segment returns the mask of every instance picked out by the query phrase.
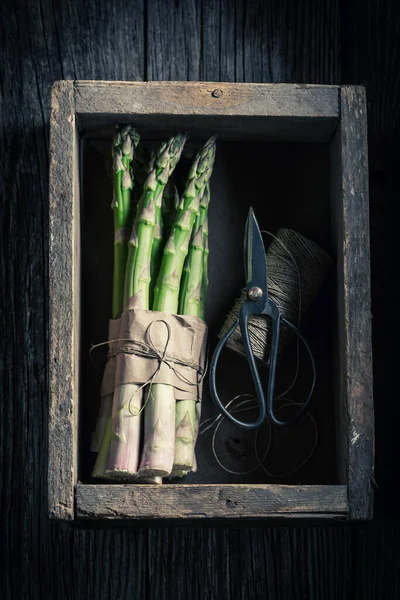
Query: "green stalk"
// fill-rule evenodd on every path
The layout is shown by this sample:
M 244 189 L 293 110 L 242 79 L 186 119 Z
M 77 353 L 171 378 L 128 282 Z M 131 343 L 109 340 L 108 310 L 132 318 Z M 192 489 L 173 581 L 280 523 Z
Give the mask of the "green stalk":
M 135 175 L 134 186 L 135 193 L 139 195 L 139 201 L 145 190 L 145 185 L 149 176 L 154 169 L 154 162 L 155 158 L 154 153 L 149 151 L 143 147 L 139 147 L 139 151 L 132 164 L 132 170 Z M 126 267 L 124 277 L 124 293 L 123 302 L 125 308 L 133 294 L 133 276 L 138 239 L 136 231 L 136 223 L 138 218 L 139 202 L 136 207 L 136 213 L 133 220 L 131 228 L 131 234 L 128 243 L 128 254 Z
M 201 207 L 203 211 L 202 219 L 203 233 L 203 273 L 201 285 L 201 305 L 200 318 L 205 320 L 207 300 L 208 286 L 209 281 L 208 276 L 208 261 L 209 255 L 208 232 L 208 207 L 210 200 L 210 191 L 209 184 L 206 185 L 206 197 L 203 196 Z
M 207 247 L 207 253 L 208 251 L 208 244 L 207 240 L 208 236 L 208 220 L 207 216 L 210 197 L 210 192 L 209 183 L 206 183 L 200 205 L 199 215 L 194 227 L 194 232 L 196 232 L 201 225 L 203 228 L 203 236 L 204 240 L 203 249 L 203 255 Z M 190 252 L 186 258 L 184 266 L 180 288 L 179 303 L 179 314 L 190 314 L 185 312 L 185 308 L 184 304 L 187 299 L 187 289 L 190 272 L 189 260 Z M 204 303 L 203 299 L 204 293 L 204 274 L 203 272 L 202 283 L 202 291 L 200 305 L 201 303 L 201 310 L 199 316 L 203 319 L 204 311 Z M 208 263 L 206 262 L 207 269 L 206 270 L 207 284 L 208 282 Z
M 164 241 L 164 226 L 161 208 L 157 204 L 155 211 L 155 223 L 150 261 L 150 276 L 149 299 L 149 306 L 152 306 L 154 297 L 154 289 L 162 258 Z
M 122 311 L 123 297 L 123 284 L 126 262 L 126 246 L 124 226 L 125 225 L 124 204 L 122 194 L 122 180 L 125 170 L 122 160 L 122 151 L 117 146 L 114 156 L 114 195 L 112 204 L 112 208 L 114 213 L 114 262 L 113 285 L 112 318 L 116 319 L 120 317 Z
M 209 254 L 208 237 L 208 210 L 204 218 L 203 225 L 204 253 L 203 251 L 203 272 L 201 288 L 201 304 L 200 302 L 201 310 L 200 317 L 205 321 L 206 312 L 208 285 L 209 280 L 208 277 L 208 258 Z M 193 472 L 197 471 L 197 463 L 195 450 L 200 424 L 201 418 L 202 402 L 196 402 L 195 409 L 195 430 L 194 451 L 192 471 Z M 207 184 L 208 205 L 210 200 L 210 193 L 209 184 Z M 202 396 L 202 384 L 199 389 Z
M 134 177 L 134 191 L 138 202 L 143 194 L 144 185 L 147 178 L 154 166 L 154 153 L 146 148 L 143 144 L 139 144 L 135 156 L 135 160 L 132 164 L 132 169 Z
M 176 211 L 176 201 L 177 191 L 173 181 L 173 177 L 170 177 L 167 182 L 163 191 L 161 208 L 158 203 L 156 206 L 156 221 L 154 230 L 150 270 L 151 275 L 150 290 L 150 296 L 149 301 L 151 306 L 153 305 L 155 284 L 157 279 L 161 263 L 165 241 L 168 239 Z
M 124 171 L 121 184 L 122 194 L 122 199 L 124 219 L 124 224 L 123 226 L 126 231 L 125 237 L 127 238 L 132 221 L 133 209 L 132 195 L 133 183 L 132 173 L 130 170 L 131 164 L 133 160 L 134 154 L 137 155 L 136 148 L 139 144 L 140 136 L 128 125 L 121 130 L 121 142 L 122 162 L 124 166 Z
M 130 174 L 130 165 L 136 150 L 140 137 L 131 126 L 127 125 L 121 129 L 117 126 L 112 145 L 113 173 L 114 175 L 112 208 L 114 216 L 114 263 L 112 309 L 112 319 L 119 319 L 123 308 L 123 294 L 124 280 L 127 256 L 127 233 L 131 218 L 131 194 L 133 183 Z M 95 431 L 93 435 L 91 450 L 95 452 L 99 451 L 106 429 L 108 420 L 111 414 L 112 400 L 112 394 L 107 394 L 101 398 L 99 413 L 97 419 Z M 114 363 L 116 358 L 111 358 L 111 359 Z
M 196 219 L 200 212 L 200 201 L 203 195 L 204 188 L 211 176 L 215 154 L 215 138 L 211 138 L 198 153 L 190 170 L 186 186 L 171 232 L 169 239 L 164 249 L 162 261 L 155 289 L 153 310 L 177 313 L 179 300 L 179 291 L 184 263 L 188 252 L 191 235 Z M 145 436 L 146 441 L 142 456 L 139 472 L 165 477 L 171 473 L 174 461 L 175 449 L 175 396 L 173 386 L 162 384 L 153 384 L 145 411 Z
M 154 159 L 154 165 L 143 186 L 143 192 L 139 202 L 129 244 L 129 256 L 126 271 L 124 296 L 126 307 L 134 308 L 149 309 L 150 305 L 149 301 L 151 274 L 151 261 L 157 221 L 161 216 L 161 205 L 163 190 L 179 159 L 187 137 L 183 135 L 177 135 L 161 146 Z M 126 384 L 115 387 L 112 411 L 112 435 L 107 474 L 112 477 L 130 479 L 136 475 L 139 461 L 140 429 L 140 419 L 143 397 L 143 392 L 140 385 L 134 384 Z
M 164 227 L 165 240 L 169 239 L 170 232 L 174 221 L 177 208 L 177 202 L 179 206 L 179 198 L 176 187 L 174 183 L 172 176 L 168 181 L 165 187 L 163 195 L 162 208 L 162 216 Z
M 187 262 L 188 267 L 187 271 L 188 273 L 186 289 L 182 299 L 181 306 L 179 312 L 181 314 L 199 317 L 201 313 L 201 287 L 203 268 L 204 242 L 203 231 L 203 227 L 200 222 L 200 214 L 196 220 L 191 240 Z
M 207 206 L 205 210 L 200 209 L 193 232 L 187 259 L 187 272 L 186 285 L 181 296 L 179 312 L 185 315 L 200 317 L 204 314 L 203 305 L 202 287 L 204 258 L 204 238 L 202 221 L 206 218 Z M 194 464 L 194 450 L 196 438 L 196 405 L 198 401 L 196 389 L 191 399 L 176 401 L 176 426 L 175 455 L 173 469 L 175 473 L 191 471 Z
M 180 424 L 189 408 L 189 419 L 193 420 L 193 404 L 195 408 L 194 424 L 191 426 L 194 432 L 193 447 L 193 460 L 190 467 L 191 457 L 191 453 L 188 448 L 185 438 L 180 431 L 176 431 L 176 443 L 174 465 L 171 476 L 181 478 L 191 472 L 197 471 L 197 465 L 195 449 L 200 424 L 202 403 L 195 400 L 195 398 L 191 401 L 183 401 L 177 402 L 176 411 L 176 424 Z M 205 194 L 207 198 L 203 197 L 200 208 L 201 213 L 203 207 L 203 213 L 201 217 L 201 221 L 203 230 L 203 264 L 200 297 L 199 317 L 205 320 L 206 303 L 208 288 L 208 257 L 209 253 L 208 242 L 208 206 L 210 199 L 210 195 L 209 184 L 207 184 Z M 184 312 L 184 299 L 187 292 L 187 288 L 188 280 L 180 299 L 179 314 L 189 314 Z M 188 256 L 185 262 L 186 272 L 189 278 Z M 182 279 L 181 292 L 182 292 L 183 283 Z M 188 458 L 185 461 L 185 453 Z

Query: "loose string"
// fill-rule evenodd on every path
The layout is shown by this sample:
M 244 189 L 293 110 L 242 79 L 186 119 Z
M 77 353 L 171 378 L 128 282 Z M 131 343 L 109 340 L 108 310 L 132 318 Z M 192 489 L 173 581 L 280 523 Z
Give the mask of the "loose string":
M 259 468 L 259 459 L 255 450 L 256 465 L 246 471 L 234 471 L 223 464 L 218 455 L 216 449 L 216 437 L 219 429 L 225 418 L 221 413 L 215 417 L 211 417 L 205 420 L 200 424 L 199 431 L 199 435 L 203 435 L 208 430 L 215 426 L 212 438 L 212 449 L 215 460 L 224 471 L 234 475 L 247 475 L 252 473 Z M 248 410 L 252 410 L 256 405 L 254 397 L 248 394 L 242 394 L 233 398 L 227 405 L 227 409 L 240 398 L 250 398 L 240 402 L 232 409 L 232 413 L 246 412 Z M 271 436 L 269 436 L 269 444 L 262 460 L 266 459 L 270 450 L 271 440 Z M 271 428 L 269 421 L 267 421 L 269 428 Z
M 288 477 L 298 472 L 310 461 L 314 454 L 318 444 L 319 434 L 316 422 L 310 411 L 307 411 L 305 414 L 312 423 L 314 432 L 314 438 L 312 446 L 308 454 L 302 462 L 291 470 L 280 474 L 275 474 L 268 470 L 264 465 L 264 463 L 269 453 L 269 451 L 272 445 L 272 428 L 270 428 L 270 440 L 268 448 L 268 454 L 261 459 L 258 450 L 257 444 L 260 430 L 256 432 L 255 449 L 257 460 L 261 469 L 271 478 L 279 479 L 281 478 Z M 287 399 L 286 403 L 277 408 L 277 412 L 289 406 L 302 406 L 302 404 Z
M 256 464 L 247 470 L 243 471 L 236 471 L 226 466 L 219 457 L 216 448 L 216 440 L 219 429 L 226 417 L 220 414 L 204 420 L 200 426 L 198 435 L 202 435 L 214 427 L 212 439 L 212 450 L 215 460 L 224 471 L 230 474 L 242 476 L 252 474 L 258 469 L 262 469 L 271 479 L 279 479 L 288 477 L 300 471 L 312 458 L 318 444 L 319 434 L 316 422 L 312 415 L 308 410 L 305 414 L 309 419 L 313 427 L 314 437 L 311 449 L 301 463 L 289 471 L 279 474 L 273 473 L 265 467 L 265 463 L 271 451 L 273 438 L 273 430 L 269 421 L 267 421 L 269 435 L 267 448 L 261 457 L 258 449 L 258 445 L 261 429 L 257 429 L 254 442 L 254 451 Z M 255 398 L 249 394 L 241 394 L 232 399 L 227 405 L 227 409 L 236 401 L 241 398 L 249 398 L 240 402 L 232 409 L 232 413 L 240 413 L 253 410 L 258 406 Z M 277 412 L 289 406 L 300 406 L 302 405 L 286 398 L 286 402 L 277 409 Z

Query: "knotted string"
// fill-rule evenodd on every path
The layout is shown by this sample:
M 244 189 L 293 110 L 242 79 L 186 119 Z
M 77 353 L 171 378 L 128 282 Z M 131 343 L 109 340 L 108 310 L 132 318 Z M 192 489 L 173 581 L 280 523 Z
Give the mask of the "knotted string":
M 199 364 L 191 361 L 181 359 L 167 354 L 168 347 L 171 339 L 171 329 L 169 324 L 163 319 L 158 319 L 151 322 L 146 329 L 145 336 L 148 340 L 148 344 L 127 338 L 119 338 L 92 345 L 89 351 L 89 355 L 93 363 L 92 354 L 93 350 L 111 343 L 125 342 L 125 344 L 120 346 L 116 349 L 108 352 L 107 359 L 122 353 L 153 359 L 158 361 L 157 367 L 152 375 L 142 384 L 135 391 L 129 401 L 129 412 L 134 416 L 140 415 L 147 403 L 155 377 L 157 376 L 163 364 L 167 365 L 174 373 L 179 380 L 190 386 L 197 387 L 196 396 L 196 401 L 201 403 L 201 398 L 198 393 L 198 389 L 206 374 L 207 370 L 207 356 L 206 359 L 206 367 L 202 368 Z M 151 327 L 157 323 L 163 323 L 167 329 L 167 336 L 164 348 L 160 351 L 154 344 L 151 334 Z M 144 403 L 139 412 L 133 413 L 131 410 L 131 404 L 134 396 L 141 391 L 149 385 L 149 389 Z M 199 376 L 196 383 L 192 382 L 175 368 L 174 364 L 185 366 L 195 370 Z

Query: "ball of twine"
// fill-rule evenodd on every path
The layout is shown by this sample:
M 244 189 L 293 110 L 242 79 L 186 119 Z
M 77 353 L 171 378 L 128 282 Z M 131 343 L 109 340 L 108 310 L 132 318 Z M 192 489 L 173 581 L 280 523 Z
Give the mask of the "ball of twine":
M 290 322 L 298 326 L 318 292 L 325 278 L 332 261 L 328 253 L 317 244 L 295 231 L 284 228 L 279 230 L 277 236 L 267 233 L 274 238 L 266 254 L 266 259 L 268 270 L 268 289 L 269 297 L 275 302 L 284 318 Z M 267 318 L 262 316 L 251 316 L 248 322 L 249 335 L 255 357 L 265 366 L 268 362 L 270 346 L 270 324 Z M 240 309 L 247 299 L 246 289 L 243 289 L 232 309 L 228 314 L 218 336 L 220 339 L 238 318 Z M 242 355 L 246 356 L 239 326 L 227 342 L 227 347 Z M 293 335 L 293 331 L 281 323 L 279 354 Z

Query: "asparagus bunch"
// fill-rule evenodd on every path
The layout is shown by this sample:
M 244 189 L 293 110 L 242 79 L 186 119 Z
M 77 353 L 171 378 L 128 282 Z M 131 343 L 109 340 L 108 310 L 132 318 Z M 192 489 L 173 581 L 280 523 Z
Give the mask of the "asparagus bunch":
M 132 202 L 131 193 L 133 186 L 133 181 L 130 170 L 130 166 L 136 153 L 140 138 L 139 134 L 129 125 L 121 129 L 118 125 L 113 139 L 112 150 L 113 174 L 113 197 L 112 206 L 114 217 L 114 265 L 112 307 L 112 319 L 119 319 L 123 307 L 122 302 L 127 253 L 127 232 L 131 222 L 132 210 Z M 99 451 L 104 435 L 109 417 L 111 415 L 112 393 L 102 397 L 95 431 L 93 435 L 91 450 L 95 452 Z
M 180 158 L 187 136 L 179 134 L 162 144 L 156 154 L 148 153 L 142 147 L 137 148 L 139 138 L 131 127 L 117 130 L 113 145 L 114 167 L 114 200 L 115 256 L 112 319 L 118 319 L 123 311 L 130 308 L 149 309 L 204 317 L 205 297 L 207 292 L 208 228 L 209 183 L 215 156 L 215 138 L 209 139 L 196 156 L 190 170 L 181 200 L 171 177 Z M 161 478 L 172 474 L 181 476 L 196 468 L 194 451 L 200 416 L 201 405 L 197 401 L 197 389 L 189 400 L 175 402 L 175 388 L 169 385 L 157 384 L 147 386 L 144 416 L 144 441 L 140 464 L 139 457 L 141 438 L 141 415 L 143 408 L 143 386 L 136 384 L 125 384 L 115 387 L 113 398 L 108 397 L 103 412 L 101 428 L 97 431 L 97 444 L 100 448 L 93 474 L 97 476 L 161 483 Z M 136 211 L 132 211 L 132 189 L 135 198 L 139 198 Z M 132 231 L 128 241 L 126 233 L 128 228 Z
M 164 189 L 178 162 L 186 140 L 186 135 L 178 134 L 160 147 L 154 159 L 154 165 L 143 186 L 143 192 L 138 205 L 136 217 L 133 223 L 131 236 L 129 242 L 129 254 L 126 269 L 124 298 L 125 296 L 125 308 L 150 309 L 150 292 L 151 274 L 158 271 L 163 243 L 162 201 Z M 108 476 L 126 478 L 136 475 L 138 469 L 140 442 L 140 419 L 143 397 L 141 386 L 136 384 L 125 384 L 115 387 L 112 414 L 112 431 L 107 472 Z
M 193 259 L 196 254 L 196 264 L 198 264 L 198 246 L 201 245 L 201 253 L 204 254 L 204 235 L 202 217 L 206 210 L 200 208 L 205 189 L 212 173 L 215 154 L 215 139 L 213 136 L 198 153 L 190 170 L 186 186 L 167 242 L 164 248 L 162 260 L 155 288 L 153 310 L 174 313 L 178 312 L 180 286 L 185 260 L 189 250 L 189 243 L 192 238 Z M 175 393 L 173 387 L 165 384 L 156 384 L 151 387 L 145 410 L 145 443 L 142 455 L 139 472 L 161 477 L 170 475 L 174 465 L 175 451 Z M 200 298 L 202 271 L 196 267 L 195 274 L 188 277 L 187 288 L 188 292 L 184 294 L 185 305 L 196 306 L 196 289 Z M 186 418 L 186 410 L 178 425 L 178 438 L 186 437 L 188 429 L 193 426 L 195 419 L 195 402 L 191 402 L 190 416 Z M 191 458 L 190 469 L 193 465 L 193 456 L 194 434 L 190 434 Z M 192 232 L 197 222 L 197 229 L 192 236 Z M 186 457 L 185 461 L 190 462 Z

